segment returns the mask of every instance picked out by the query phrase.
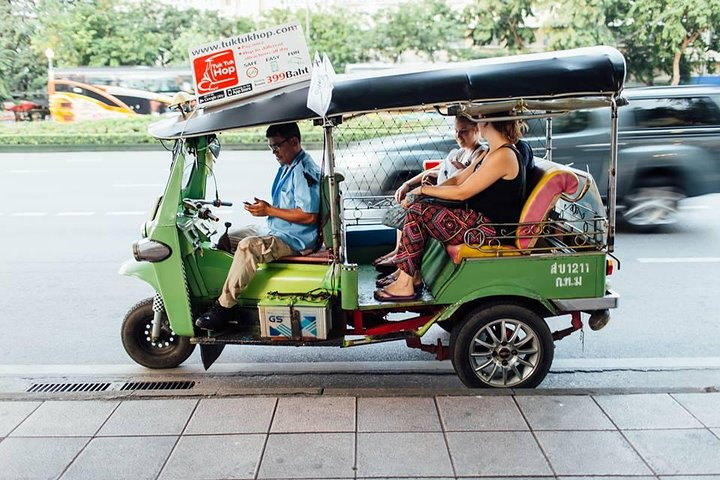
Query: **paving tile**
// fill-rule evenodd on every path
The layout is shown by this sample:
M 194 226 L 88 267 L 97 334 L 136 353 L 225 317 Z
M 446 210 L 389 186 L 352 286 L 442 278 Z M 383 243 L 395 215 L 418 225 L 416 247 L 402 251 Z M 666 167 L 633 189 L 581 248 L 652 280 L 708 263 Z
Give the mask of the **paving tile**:
M 123 401 L 101 429 L 97 436 L 112 436 L 125 435 L 130 436 L 179 435 L 185 426 L 198 400 L 191 399 L 177 400 L 172 399 L 168 400 L 133 400 Z
M 550 431 L 539 431 L 535 433 L 540 444 L 557 474 L 569 476 L 576 475 L 580 476 L 591 475 L 648 475 L 652 473 L 628 443 L 624 440 L 619 432 L 613 431 L 560 432 Z
M 89 438 L 71 438 L 67 437 L 59 438 L 17 438 L 9 437 L 0 442 L 0 479 L 4 480 L 31 479 L 53 479 L 58 477 L 72 460 L 88 442 Z
M 658 475 L 669 475 L 708 474 L 720 475 L 720 440 L 705 429 L 686 430 L 630 431 L 624 432 L 627 438 Z
M 83 480 L 87 479 L 100 480 L 128 480 L 155 479 L 176 442 L 177 437 L 129 437 L 119 438 L 94 438 L 74 461 L 62 477 L 62 480 Z
M 426 397 L 395 397 L 391 398 L 375 397 L 357 398 L 358 432 L 383 432 L 442 431 L 434 399 Z
M 407 476 L 452 476 L 453 472 L 447 448 L 442 433 L 428 432 L 411 433 L 357 433 L 357 471 L 358 477 Z
M 268 433 L 277 400 L 276 398 L 262 398 L 249 397 L 245 398 L 223 398 L 201 399 L 184 433 L 189 434 L 263 433 Z
M 442 421 L 446 431 L 480 431 L 497 430 L 501 431 L 516 430 L 530 430 L 517 407 L 511 396 L 497 396 L 461 396 L 437 397 L 436 399 Z
M 503 476 L 530 475 L 553 475 L 549 465 L 533 436 L 530 432 L 514 431 L 516 432 L 453 432 L 447 433 L 449 449 L 457 475 L 461 476 L 478 475 L 486 476 L 491 475 Z
M 695 475 L 691 476 L 660 476 L 659 479 L 662 480 L 720 480 L 720 475 Z
M 593 476 L 591 480 L 655 480 L 658 478 L 654 476 Z M 584 476 L 558 476 L 557 478 L 560 480 L 588 480 L 588 477 Z
M 334 432 L 355 432 L 355 397 L 337 397 L 329 396 L 327 397 L 279 397 L 278 404 L 271 428 L 271 433 Z
M 267 443 L 260 467 L 258 478 L 354 478 L 355 474 L 353 469 L 354 451 L 354 433 L 308 433 L 304 434 L 270 434 Z
M 629 395 L 594 396 L 594 398 L 609 417 L 621 430 L 630 429 L 657 429 L 702 427 L 702 425 L 671 397 L 666 394 L 633 394 Z
M 716 428 L 718 429 L 710 429 L 715 435 L 717 437 L 720 439 L 720 428 Z
M 41 404 L 41 402 L 9 401 L 0 402 L 0 437 L 5 437 Z
M 516 399 L 530 426 L 534 430 L 616 430 L 614 425 L 589 396 L 518 396 Z
M 214 479 L 240 479 L 253 478 L 257 470 L 266 436 L 262 434 L 242 435 L 182 436 L 178 443 L 161 474 L 159 480 L 174 480 L 191 479 L 195 480 Z
M 699 393 L 677 394 L 672 395 L 675 399 L 687 409 L 701 422 L 708 427 L 720 427 L 720 392 L 715 392 L 711 393 Z
M 36 410 L 16 429 L 11 433 L 11 437 L 18 436 L 84 436 L 89 437 L 94 435 L 116 407 L 118 402 L 98 401 L 46 401 Z

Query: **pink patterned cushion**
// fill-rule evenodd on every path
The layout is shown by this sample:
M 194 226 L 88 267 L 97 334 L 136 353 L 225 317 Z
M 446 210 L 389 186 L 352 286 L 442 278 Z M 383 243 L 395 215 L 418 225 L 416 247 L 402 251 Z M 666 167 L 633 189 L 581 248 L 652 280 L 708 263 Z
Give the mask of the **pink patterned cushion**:
M 519 222 L 520 223 L 517 233 L 516 246 L 521 250 L 531 249 L 536 243 L 542 231 L 542 226 L 538 222 L 544 222 L 561 194 L 573 195 L 577 190 L 579 183 L 577 176 L 570 170 L 557 164 L 551 164 L 535 167 L 546 170 L 528 197 L 522 210 Z

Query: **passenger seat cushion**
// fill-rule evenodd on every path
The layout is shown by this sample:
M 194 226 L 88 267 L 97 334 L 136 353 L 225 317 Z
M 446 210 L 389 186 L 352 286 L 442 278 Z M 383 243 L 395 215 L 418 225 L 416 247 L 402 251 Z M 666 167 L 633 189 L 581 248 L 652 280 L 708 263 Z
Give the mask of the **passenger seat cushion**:
M 543 226 L 536 224 L 546 220 L 549 213 L 555 205 L 561 194 L 572 195 L 577 191 L 579 183 L 577 176 L 571 171 L 556 164 L 542 166 L 543 174 L 529 195 L 522 210 L 519 222 L 516 244 L 519 250 L 531 249 L 538 240 Z
M 546 220 L 549 213 L 554 207 L 558 199 L 562 194 L 571 195 L 577 192 L 579 183 L 577 176 L 568 169 L 556 164 L 543 165 L 544 173 L 529 195 L 521 212 L 516 242 L 518 249 L 523 250 L 533 248 L 538 240 L 542 230 L 542 226 L 537 224 Z
M 486 245 L 475 247 L 470 246 L 466 244 L 460 244 L 456 245 L 447 245 L 446 250 L 454 264 L 460 264 L 462 260 L 469 258 L 482 258 L 495 257 L 516 256 L 522 254 L 515 247 L 508 245 L 500 245 L 496 246 Z

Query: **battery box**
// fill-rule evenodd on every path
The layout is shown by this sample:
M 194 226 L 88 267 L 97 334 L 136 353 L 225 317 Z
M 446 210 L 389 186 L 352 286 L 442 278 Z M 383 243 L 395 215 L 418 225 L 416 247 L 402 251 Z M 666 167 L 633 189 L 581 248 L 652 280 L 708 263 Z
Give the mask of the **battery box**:
M 274 296 L 269 296 L 258 303 L 261 331 L 261 337 L 280 339 L 305 340 L 317 339 L 326 340 L 331 323 L 329 301 L 326 299 L 312 302 L 292 297 Z

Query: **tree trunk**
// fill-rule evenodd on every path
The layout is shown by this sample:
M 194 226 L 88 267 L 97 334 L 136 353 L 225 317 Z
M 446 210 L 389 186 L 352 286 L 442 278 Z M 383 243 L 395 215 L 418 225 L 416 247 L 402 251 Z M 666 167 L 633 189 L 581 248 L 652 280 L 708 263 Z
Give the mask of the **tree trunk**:
M 674 53 L 672 69 L 673 73 L 672 78 L 671 85 L 679 85 L 680 77 L 680 60 L 684 52 L 690 44 L 691 45 L 699 36 L 700 32 L 696 32 L 689 37 L 686 36 L 683 41 L 679 50 Z

